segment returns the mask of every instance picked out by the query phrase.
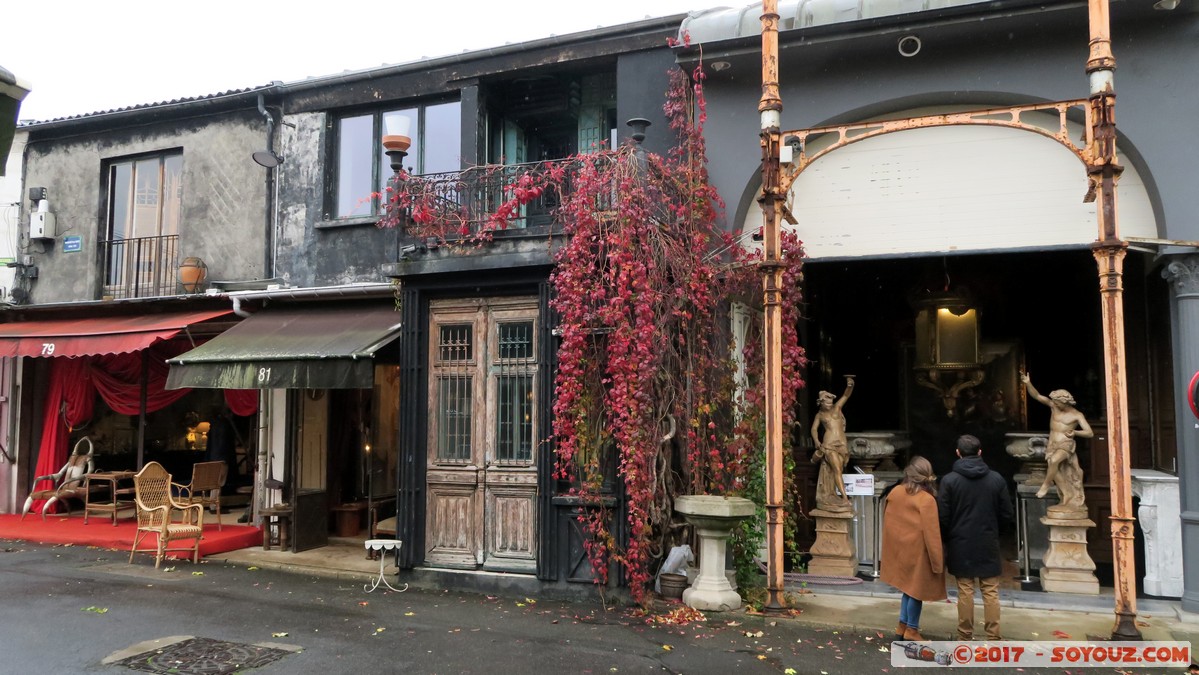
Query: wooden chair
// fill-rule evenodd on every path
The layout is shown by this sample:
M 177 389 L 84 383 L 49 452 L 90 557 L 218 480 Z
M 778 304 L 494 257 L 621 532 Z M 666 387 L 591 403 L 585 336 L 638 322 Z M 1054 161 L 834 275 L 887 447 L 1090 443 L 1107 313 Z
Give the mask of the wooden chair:
M 191 550 L 194 565 L 198 563 L 198 548 L 202 534 L 203 508 L 200 504 L 180 503 L 171 496 L 172 490 L 183 487 L 171 482 L 171 475 L 157 462 L 149 462 L 134 476 L 135 496 L 138 525 L 129 560 L 131 564 L 136 551 L 155 552 L 155 568 L 159 568 L 164 555 L 169 551 Z M 139 549 L 138 545 L 150 534 L 156 537 L 156 548 L 152 549 L 148 547 Z M 194 540 L 189 548 L 168 548 L 173 540 Z M 181 522 L 174 522 L 173 516 L 178 512 L 181 516 Z
M 69 504 L 66 500 L 70 498 L 84 500 L 86 495 L 85 476 L 94 471 L 93 453 L 95 448 L 89 438 L 85 436 L 79 439 L 66 463 L 57 473 L 34 478 L 35 487 L 41 481 L 49 480 L 53 481 L 52 487 L 33 491 L 25 502 L 21 517 L 23 519 L 36 500 L 46 500 L 41 510 L 43 521 L 50 507 L 58 501 L 68 505 L 68 514 L 70 511 Z
M 199 504 L 203 507 L 214 508 L 217 516 L 218 530 L 221 530 L 221 492 L 227 479 L 228 465 L 223 461 L 212 461 L 195 463 L 190 484 L 181 487 L 179 491 L 181 501 L 190 504 Z

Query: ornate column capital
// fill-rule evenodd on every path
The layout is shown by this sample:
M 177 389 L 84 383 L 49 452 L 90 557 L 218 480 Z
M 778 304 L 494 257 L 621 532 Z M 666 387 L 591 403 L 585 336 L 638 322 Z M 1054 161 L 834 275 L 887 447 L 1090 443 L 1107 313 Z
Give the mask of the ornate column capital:
M 1199 255 L 1190 254 L 1183 256 L 1177 256 L 1166 264 L 1161 273 L 1163 278 L 1167 280 L 1172 286 L 1176 297 L 1199 297 Z

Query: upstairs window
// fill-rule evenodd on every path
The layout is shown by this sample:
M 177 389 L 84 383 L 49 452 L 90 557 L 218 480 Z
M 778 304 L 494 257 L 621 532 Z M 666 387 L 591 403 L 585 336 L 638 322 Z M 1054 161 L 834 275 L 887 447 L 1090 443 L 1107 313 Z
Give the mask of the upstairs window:
M 177 242 L 181 220 L 182 198 L 182 155 L 179 151 L 110 162 L 107 166 L 107 240 L 101 243 L 105 267 L 103 294 L 119 298 L 170 295 L 175 293 L 175 269 L 177 265 Z
M 383 118 L 404 115 L 410 120 L 411 146 L 404 166 L 416 175 L 461 171 L 461 107 L 459 101 L 385 110 L 342 117 L 335 121 L 336 146 L 335 150 L 336 176 L 333 189 L 334 204 L 331 215 L 336 218 L 345 218 L 376 215 L 380 212 L 379 200 L 369 197 L 374 192 L 383 192 L 393 174 L 389 159 L 382 149 Z

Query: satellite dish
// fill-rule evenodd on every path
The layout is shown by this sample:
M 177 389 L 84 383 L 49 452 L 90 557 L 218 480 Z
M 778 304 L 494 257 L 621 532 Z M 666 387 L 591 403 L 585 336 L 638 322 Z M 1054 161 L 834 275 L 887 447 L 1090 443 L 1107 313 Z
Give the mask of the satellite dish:
M 265 150 L 252 153 L 253 160 L 258 164 L 266 168 L 274 168 L 278 166 L 283 162 L 283 158 L 272 150 Z

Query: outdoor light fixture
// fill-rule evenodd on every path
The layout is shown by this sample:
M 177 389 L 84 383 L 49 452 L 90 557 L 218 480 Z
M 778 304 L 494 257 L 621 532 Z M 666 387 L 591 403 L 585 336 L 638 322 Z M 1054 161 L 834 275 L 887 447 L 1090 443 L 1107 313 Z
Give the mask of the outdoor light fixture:
M 1153 8 L 1157 10 L 1175 10 L 1179 5 L 1181 0 L 1159 0 L 1153 4 Z
M 650 120 L 643 118 L 631 118 L 625 123 L 632 129 L 631 138 L 638 144 L 642 143 L 646 137 L 646 133 L 648 128 L 651 124 Z
M 729 69 L 733 65 L 728 61 L 716 61 L 711 64 L 712 69 L 717 72 L 723 71 Z
M 266 168 L 271 169 L 277 167 L 283 162 L 283 158 L 278 154 L 272 150 L 265 150 L 252 153 L 252 159 L 258 164 Z
M 395 173 L 397 182 L 403 169 L 403 162 L 406 157 L 411 146 L 411 140 L 409 133 L 411 122 L 409 117 L 402 115 L 389 115 L 384 117 L 384 134 L 382 138 L 382 144 L 390 160 L 391 167 Z
M 913 365 L 916 383 L 934 390 L 940 395 L 948 417 L 954 417 L 958 397 L 963 390 L 982 384 L 985 375 L 980 362 L 978 313 L 968 292 L 960 288 L 923 294 L 913 299 L 912 304 L 916 310 L 915 331 L 915 360 Z

